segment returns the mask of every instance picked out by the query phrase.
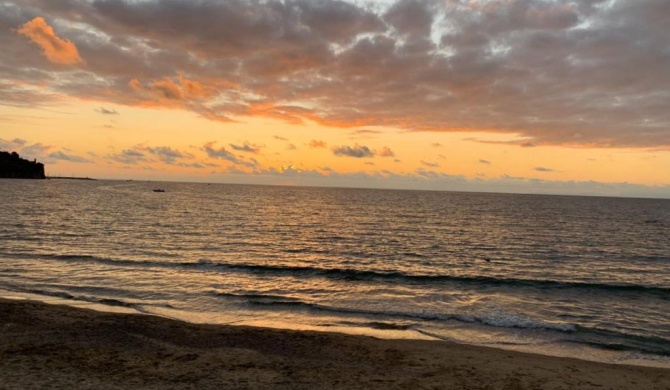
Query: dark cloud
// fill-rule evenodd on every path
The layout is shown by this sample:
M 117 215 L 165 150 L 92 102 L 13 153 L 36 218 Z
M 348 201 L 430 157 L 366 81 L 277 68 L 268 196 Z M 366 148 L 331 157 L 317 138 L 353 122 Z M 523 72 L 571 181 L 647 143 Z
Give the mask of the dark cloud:
M 425 166 L 435 168 L 440 166 L 439 163 L 435 162 L 429 162 L 422 160 L 421 159 L 420 163 Z
M 152 155 L 156 156 L 159 160 L 168 164 L 174 164 L 177 159 L 185 158 L 189 156 L 184 153 L 167 146 L 163 146 L 161 147 L 147 147 L 146 151 Z
M 224 160 L 230 162 L 234 164 L 241 165 L 246 167 L 253 168 L 257 166 L 254 160 L 250 162 L 244 160 L 236 156 L 232 153 L 227 150 L 223 147 L 219 148 L 214 148 L 214 142 L 210 142 L 203 145 L 202 150 L 211 158 Z
M 557 172 L 553 169 L 545 167 L 539 166 L 537 167 L 535 167 L 534 170 L 540 172 Z
M 108 156 L 113 161 L 128 165 L 133 165 L 142 162 L 147 162 L 148 160 L 147 156 L 144 151 L 140 150 L 140 147 L 135 147 L 130 149 L 125 149 L 118 153 L 115 153 Z
M 148 146 L 140 144 L 116 153 L 110 154 L 106 157 L 112 161 L 127 165 L 164 163 L 175 166 L 188 167 L 207 167 L 207 164 L 196 161 L 193 154 L 173 148 L 169 146 Z
M 342 127 L 390 126 L 423 131 L 483 131 L 513 134 L 524 140 L 510 144 L 521 146 L 548 145 L 665 148 L 670 147 L 670 111 L 668 107 L 670 78 L 667 18 L 670 8 L 666 0 L 609 1 L 583 0 L 394 1 L 387 7 L 369 7 L 353 1 L 173 0 L 99 0 L 83 1 L 10 0 L 0 3 L 0 103 L 12 106 L 49 105 L 68 96 L 119 104 L 191 110 L 208 119 L 227 122 L 246 116 L 263 116 L 300 124 L 306 121 Z M 49 41 L 37 43 L 35 32 L 48 32 Z M 22 35 L 15 31 L 41 16 L 40 22 L 29 25 Z M 54 61 L 45 58 L 48 49 Z
M 241 145 L 230 144 L 230 147 L 234 150 L 248 153 L 257 154 L 260 152 L 261 146 L 253 144 L 246 142 L 243 143 L 245 144 Z
M 433 17 L 434 12 L 431 8 L 431 1 L 408 0 L 400 0 L 395 3 L 383 17 L 400 35 L 409 35 L 414 38 L 427 38 L 431 31 L 432 24 L 434 20 Z
M 107 109 L 103 107 L 101 107 L 95 111 L 105 115 L 119 115 L 119 114 L 116 110 L 112 109 Z
M 369 158 L 374 156 L 374 153 L 366 146 L 362 146 L 357 145 L 353 146 L 339 146 L 332 149 L 334 155 L 339 156 L 344 156 L 358 158 Z
M 223 147 L 216 149 L 214 148 L 213 144 L 215 143 L 211 142 L 206 144 L 202 148 L 210 158 L 221 159 L 235 163 L 241 163 L 236 156 L 228 151 Z

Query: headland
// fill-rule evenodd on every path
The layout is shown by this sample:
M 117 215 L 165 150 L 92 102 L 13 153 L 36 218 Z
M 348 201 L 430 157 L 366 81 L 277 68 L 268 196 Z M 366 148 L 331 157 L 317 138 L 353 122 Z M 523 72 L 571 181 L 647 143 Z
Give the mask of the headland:
M 44 165 L 36 160 L 30 161 L 22 158 L 15 152 L 0 151 L 0 178 L 10 178 L 33 179 L 46 179 Z

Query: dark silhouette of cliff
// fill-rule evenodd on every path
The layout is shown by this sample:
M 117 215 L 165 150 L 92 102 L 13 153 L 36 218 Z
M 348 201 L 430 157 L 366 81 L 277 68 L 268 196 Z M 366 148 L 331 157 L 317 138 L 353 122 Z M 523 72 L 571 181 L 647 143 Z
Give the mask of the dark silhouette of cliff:
M 16 178 L 39 179 L 45 179 L 44 165 L 36 161 L 30 161 L 22 158 L 15 152 L 11 152 L 0 151 L 0 178 Z

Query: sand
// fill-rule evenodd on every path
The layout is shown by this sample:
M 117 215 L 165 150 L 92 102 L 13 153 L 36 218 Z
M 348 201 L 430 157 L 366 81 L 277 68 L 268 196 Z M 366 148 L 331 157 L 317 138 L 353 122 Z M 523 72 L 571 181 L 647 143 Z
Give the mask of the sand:
M 332 389 L 659 389 L 670 390 L 670 370 L 665 369 L 593 363 L 574 359 L 558 358 L 443 342 L 414 340 L 391 340 L 331 333 L 280 330 L 263 328 L 191 324 L 153 316 L 101 312 L 29 301 L 0 300 L 0 389 Z

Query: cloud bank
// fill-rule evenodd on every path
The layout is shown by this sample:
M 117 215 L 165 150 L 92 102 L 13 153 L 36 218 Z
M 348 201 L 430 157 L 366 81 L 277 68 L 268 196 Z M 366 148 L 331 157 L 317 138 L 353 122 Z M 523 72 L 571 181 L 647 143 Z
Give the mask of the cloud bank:
M 297 123 L 308 121 L 339 127 L 390 126 L 412 131 L 484 131 L 517 135 L 524 145 L 561 145 L 579 147 L 670 148 L 670 88 L 670 31 L 667 27 L 670 4 L 667 0 L 507 0 L 470 1 L 404 0 L 374 3 L 315 0 L 264 1 L 260 0 L 92 0 L 88 1 L 10 0 L 0 3 L 0 79 L 1 105 L 39 105 L 68 96 L 125 105 L 155 106 L 194 111 L 208 119 L 226 122 L 257 115 Z

